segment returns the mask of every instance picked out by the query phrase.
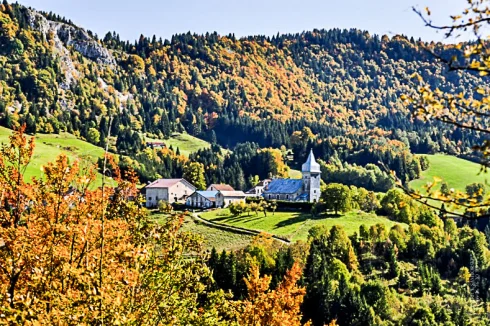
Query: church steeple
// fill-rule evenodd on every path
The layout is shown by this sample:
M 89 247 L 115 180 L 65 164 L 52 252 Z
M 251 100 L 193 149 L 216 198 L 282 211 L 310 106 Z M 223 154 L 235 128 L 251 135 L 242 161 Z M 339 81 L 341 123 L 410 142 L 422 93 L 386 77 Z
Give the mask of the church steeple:
M 302 165 L 303 185 L 304 190 L 308 195 L 308 201 L 313 202 L 318 202 L 320 198 L 321 193 L 320 186 L 320 176 L 321 172 L 320 165 L 316 161 L 312 150 L 310 150 L 310 153 L 306 162 Z
M 310 153 L 307 160 L 302 166 L 302 172 L 319 173 L 321 172 L 320 167 L 320 166 L 316 161 L 312 150 L 310 150 Z

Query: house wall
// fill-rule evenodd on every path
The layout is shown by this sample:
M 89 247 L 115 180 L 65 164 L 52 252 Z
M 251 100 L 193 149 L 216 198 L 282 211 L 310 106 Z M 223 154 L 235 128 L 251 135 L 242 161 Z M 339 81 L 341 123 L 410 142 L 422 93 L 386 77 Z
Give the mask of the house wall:
M 194 194 L 187 198 L 186 203 L 187 206 L 199 208 L 209 208 L 214 207 L 214 203 L 206 198 L 196 193 L 194 193 Z
M 247 197 L 238 197 L 226 196 L 228 197 L 224 197 L 223 200 L 222 207 L 226 207 L 230 205 L 232 203 L 236 203 L 245 202 L 245 198 Z
M 165 201 L 169 201 L 168 194 L 168 188 L 147 188 L 146 191 L 146 207 L 149 208 L 155 207 L 158 205 L 158 201 L 162 200 Z
M 175 203 L 173 202 L 184 200 L 189 196 L 196 190 L 188 186 L 185 183 L 181 182 L 176 183 L 176 184 L 169 188 L 169 202 L 171 203 Z
M 215 198 L 216 207 L 224 207 L 224 197 L 219 191 Z

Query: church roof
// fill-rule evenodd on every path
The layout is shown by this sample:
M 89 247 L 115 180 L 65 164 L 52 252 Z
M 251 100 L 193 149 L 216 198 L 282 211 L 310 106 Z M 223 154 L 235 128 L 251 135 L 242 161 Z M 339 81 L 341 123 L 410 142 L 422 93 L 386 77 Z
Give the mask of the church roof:
M 303 181 L 300 179 L 273 179 L 269 184 L 267 188 L 264 192 L 264 193 L 271 194 L 293 194 L 300 190 L 303 185 Z
M 302 172 L 308 172 L 319 173 L 321 172 L 320 167 L 320 166 L 316 161 L 312 150 L 311 150 L 307 160 L 302 166 Z

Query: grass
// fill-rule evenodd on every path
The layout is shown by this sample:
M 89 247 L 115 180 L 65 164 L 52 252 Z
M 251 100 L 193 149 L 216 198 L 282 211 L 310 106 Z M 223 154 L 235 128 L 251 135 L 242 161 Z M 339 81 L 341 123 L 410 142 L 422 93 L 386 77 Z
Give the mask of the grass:
M 86 167 L 97 162 L 98 157 L 103 157 L 104 151 L 101 147 L 98 147 L 82 140 L 76 138 L 75 136 L 68 133 L 63 133 L 59 134 L 37 134 L 35 137 L 35 148 L 31 162 L 28 166 L 24 176 L 25 180 L 31 180 L 32 177 L 42 177 L 41 167 L 55 160 L 58 155 L 65 153 L 71 161 L 79 159 L 81 167 Z M 0 143 L 8 143 L 12 130 L 0 126 Z M 97 173 L 97 179 L 94 186 L 98 186 L 102 184 L 102 175 Z
M 302 172 L 298 170 L 290 169 L 289 170 L 289 178 L 296 179 L 302 179 Z
M 437 154 L 435 155 L 427 155 L 430 163 L 429 169 L 421 173 L 421 178 L 410 182 L 410 186 L 414 189 L 425 193 L 423 186 L 429 182 L 433 182 L 435 177 L 439 177 L 448 184 L 449 188 L 453 188 L 457 190 L 464 191 L 466 186 L 471 183 L 479 182 L 485 184 L 487 180 L 490 180 L 489 176 L 485 174 L 478 174 L 480 170 L 480 165 L 454 156 Z
M 253 237 L 248 235 L 240 234 L 210 227 L 203 224 L 197 223 L 189 216 L 185 216 L 184 225 L 183 223 L 182 231 L 198 234 L 204 239 L 204 244 L 207 249 L 212 249 L 214 246 L 218 251 L 227 250 L 234 250 L 242 248 L 249 244 Z M 157 213 L 152 215 L 155 218 L 162 221 L 168 217 L 164 214 Z
M 295 212 L 277 212 L 273 215 L 269 212 L 265 218 L 262 212 L 257 217 L 253 212 L 250 216 L 244 215 L 237 217 L 232 216 L 228 209 L 223 209 L 206 212 L 201 214 L 202 218 L 234 226 L 262 231 L 276 235 L 283 236 L 293 241 L 302 240 L 307 239 L 309 229 L 317 225 L 323 225 L 327 227 L 331 227 L 335 225 L 341 225 L 349 235 L 359 231 L 359 226 L 364 224 L 368 227 L 379 223 L 385 224 L 389 228 L 397 223 L 386 218 L 375 215 L 362 212 L 349 212 L 342 216 L 336 217 L 329 217 L 313 218 L 310 214 Z
M 155 139 L 150 138 L 146 137 L 146 141 L 153 141 L 164 142 L 168 147 L 172 146 L 175 151 L 179 148 L 181 154 L 187 156 L 194 152 L 197 152 L 198 150 L 211 147 L 211 144 L 205 141 L 187 134 L 181 133 L 173 133 L 171 137 L 168 139 L 163 140 Z

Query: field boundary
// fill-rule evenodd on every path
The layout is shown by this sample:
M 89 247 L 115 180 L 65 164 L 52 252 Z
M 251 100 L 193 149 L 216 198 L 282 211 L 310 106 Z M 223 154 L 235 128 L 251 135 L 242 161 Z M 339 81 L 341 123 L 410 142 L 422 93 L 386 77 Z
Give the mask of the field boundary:
M 246 228 L 232 226 L 225 224 L 220 223 L 207 220 L 195 213 L 192 213 L 191 216 L 194 220 L 204 224 L 208 226 L 228 231 L 239 233 L 256 236 L 262 233 L 270 234 L 272 238 L 285 244 L 289 245 L 291 242 L 290 240 L 285 238 L 268 233 Z

